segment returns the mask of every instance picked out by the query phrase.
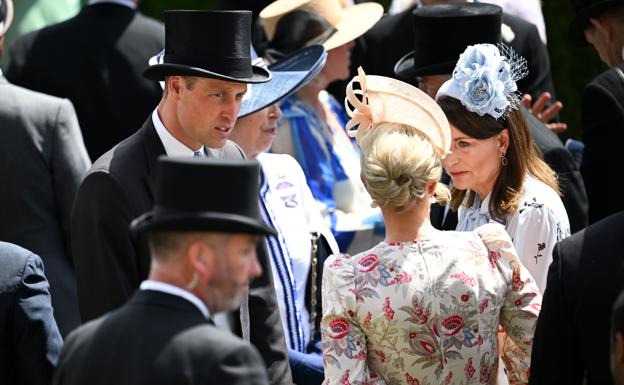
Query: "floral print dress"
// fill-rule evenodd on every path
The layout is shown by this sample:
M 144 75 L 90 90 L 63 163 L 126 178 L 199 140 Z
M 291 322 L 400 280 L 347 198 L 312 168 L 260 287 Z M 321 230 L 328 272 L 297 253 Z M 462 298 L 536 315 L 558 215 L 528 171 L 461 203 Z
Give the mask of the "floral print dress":
M 495 384 L 500 354 L 505 362 L 510 384 L 527 383 L 533 334 L 541 303 L 541 296 L 531 276 L 519 262 L 510 239 L 504 228 L 497 224 L 486 224 L 471 232 L 440 232 L 431 238 L 413 242 L 397 243 L 381 243 L 368 251 L 352 256 L 344 254 L 333 255 L 326 261 L 323 280 L 323 318 L 321 326 L 326 385 L 401 384 L 417 385 L 440 384 Z M 499 347 L 498 330 L 500 324 L 508 335 L 503 347 Z

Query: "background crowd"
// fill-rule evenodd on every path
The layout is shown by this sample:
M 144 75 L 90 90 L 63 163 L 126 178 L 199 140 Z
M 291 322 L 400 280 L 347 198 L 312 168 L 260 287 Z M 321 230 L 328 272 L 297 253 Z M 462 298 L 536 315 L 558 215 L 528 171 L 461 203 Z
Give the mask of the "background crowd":
M 576 0 L 567 5 L 573 12 L 555 17 L 566 32 L 554 35 L 539 2 L 416 0 L 381 2 L 327 0 L 223 1 L 197 11 L 157 10 L 158 5 L 128 0 L 99 0 L 54 2 L 0 0 L 0 161 L 6 181 L 0 189 L 0 382 L 9 384 L 156 383 L 319 384 L 484 384 L 624 383 L 624 340 L 621 235 L 624 230 L 623 204 L 612 186 L 624 133 L 624 0 Z M 561 81 L 562 61 L 573 62 L 592 75 L 581 84 Z M 184 9 L 177 3 L 163 6 L 167 9 Z M 143 7 L 162 20 L 142 14 Z

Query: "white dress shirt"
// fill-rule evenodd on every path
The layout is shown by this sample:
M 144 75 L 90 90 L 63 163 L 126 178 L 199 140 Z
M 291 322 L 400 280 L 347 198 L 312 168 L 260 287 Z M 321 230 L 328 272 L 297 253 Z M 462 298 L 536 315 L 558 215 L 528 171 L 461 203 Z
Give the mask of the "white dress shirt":
M 173 285 L 166 283 L 158 281 L 150 280 L 144 280 L 140 285 L 140 290 L 148 290 L 157 291 L 180 297 L 190 302 L 197 307 L 207 320 L 211 317 L 208 309 L 206 305 L 195 295 L 188 291 Z

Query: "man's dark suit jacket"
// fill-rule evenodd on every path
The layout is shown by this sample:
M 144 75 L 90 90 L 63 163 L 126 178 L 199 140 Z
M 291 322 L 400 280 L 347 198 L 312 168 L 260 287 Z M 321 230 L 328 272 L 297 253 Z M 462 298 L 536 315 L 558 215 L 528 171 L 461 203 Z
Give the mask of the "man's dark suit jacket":
M 624 287 L 624 238 L 624 212 L 620 212 L 598 222 L 558 243 L 553 250 L 553 261 L 549 269 L 547 284 L 536 329 L 532 354 L 530 385 L 551 385 L 555 384 L 582 385 L 585 376 L 587 385 L 613 384 L 609 369 L 610 337 L 610 315 L 614 301 Z
M 164 49 L 164 29 L 163 24 L 123 5 L 111 3 L 101 3 L 84 7 L 79 14 L 68 20 L 28 34 L 16 40 L 11 49 L 11 60 L 6 76 L 14 84 L 45 93 L 70 99 L 75 106 L 87 149 L 92 160 L 96 159 L 115 145 L 132 134 L 159 102 L 162 92 L 158 83 L 142 78 L 142 72 L 151 56 Z
M 528 112 L 525 108 L 521 107 L 528 124 L 532 138 L 541 152 L 546 163 L 556 172 L 562 194 L 562 200 L 568 216 L 572 234 L 586 227 L 588 223 L 588 201 L 583 180 L 572 155 L 563 145 L 557 136 L 540 121 Z M 457 224 L 456 213 L 448 212 L 446 219 L 442 223 L 444 210 L 441 206 L 433 205 L 431 212 L 431 222 L 437 228 L 447 230 L 454 230 Z
M 262 361 L 255 349 L 235 336 L 215 328 L 192 303 L 180 297 L 156 291 L 139 290 L 127 304 L 113 312 L 86 324 L 70 334 L 63 349 L 53 381 L 54 385 L 110 385 L 206 384 L 263 385 L 269 384 Z
M 48 282 L 45 277 L 43 264 L 40 258 L 31 252 L 16 245 L 0 241 L 0 382 L 4 385 L 16 385 L 20 384 L 45 385 L 49 384 L 60 353 L 63 342 L 53 316 Z
M 585 184 L 589 201 L 589 222 L 593 223 L 609 215 L 624 209 L 624 201 L 617 196 L 609 193 L 612 188 L 614 166 L 618 171 L 620 167 L 620 158 L 624 141 L 624 81 L 614 69 L 609 69 L 598 76 L 585 88 L 582 99 L 582 123 L 583 133 L 582 140 L 585 145 L 581 166 L 581 171 Z M 618 66 L 619 70 L 624 70 L 624 63 Z
M 63 336 L 80 324 L 76 291 L 76 280 L 71 260 L 70 231 L 70 218 L 72 203 L 80 184 L 90 165 L 90 161 L 84 146 L 75 112 L 69 101 L 31 91 L 11 84 L 0 75 L 0 162 L 3 181 L 0 185 L 0 239 L 26 248 L 39 255 L 45 263 L 47 276 L 51 286 L 52 302 L 57 323 Z
M 71 223 L 72 237 L 72 248 L 78 286 L 78 298 L 83 322 L 91 320 L 124 304 L 148 275 L 150 264 L 150 256 L 145 239 L 135 239 L 129 231 L 129 224 L 135 218 L 152 209 L 154 199 L 153 190 L 157 158 L 166 153 L 162 143 L 155 129 L 150 116 L 141 129 L 106 153 L 94 163 L 81 185 L 74 204 Z M 249 312 L 241 308 L 242 335 L 247 336 L 260 352 L 267 365 L 270 382 L 274 384 L 289 383 L 290 373 L 279 310 L 277 305 L 269 261 L 265 249 L 259 248 L 258 256 L 264 274 L 250 283 Z M 221 152 L 220 157 L 229 158 L 244 158 L 243 152 L 232 142 L 228 141 L 224 148 L 216 151 Z M 227 181 L 205 181 L 205 183 L 227 183 Z
M 355 75 L 357 67 L 362 66 L 365 72 L 372 75 L 380 75 L 395 78 L 394 69 L 396 62 L 406 54 L 414 50 L 414 22 L 412 14 L 414 7 L 405 11 L 392 15 L 385 16 L 372 28 L 357 40 L 352 55 L 352 73 Z M 547 91 L 554 95 L 554 88 L 551 75 L 549 55 L 545 45 L 541 41 L 536 26 L 522 19 L 503 13 L 503 23 L 507 25 L 513 30 L 515 37 L 511 42 L 507 42 L 516 52 L 527 59 L 529 72 L 527 76 L 518 82 L 518 87 L 521 92 L 531 94 L 534 100 L 543 92 Z M 413 85 L 417 85 L 416 79 L 401 79 Z M 344 99 L 344 89 L 341 94 L 337 96 L 340 100 Z M 446 28 L 442 24 L 439 28 Z

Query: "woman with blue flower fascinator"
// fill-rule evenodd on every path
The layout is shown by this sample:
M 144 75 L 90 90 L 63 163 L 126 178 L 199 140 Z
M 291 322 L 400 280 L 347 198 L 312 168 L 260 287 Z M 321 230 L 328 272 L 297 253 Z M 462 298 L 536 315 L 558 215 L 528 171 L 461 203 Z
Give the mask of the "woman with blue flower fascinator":
M 560 198 L 560 192 L 556 175 L 543 160 L 530 135 L 526 120 L 518 108 L 522 98 L 517 90 L 516 81 L 526 75 L 526 61 L 504 45 L 479 44 L 468 47 L 461 55 L 450 79 L 438 90 L 437 101 L 450 121 L 452 137 L 451 153 L 444 159 L 443 164 L 452 181 L 451 208 L 459 211 L 457 230 L 467 231 L 489 222 L 498 222 L 504 225 L 512 239 L 521 261 L 527 267 L 543 292 L 545 288 L 548 268 L 552 260 L 552 250 L 556 242 L 570 235 L 570 227 L 567 214 Z
M 506 357 L 506 373 L 510 384 L 527 384 L 533 334 L 541 302 L 539 290 L 527 269 L 520 263 L 510 238 L 502 226 L 487 223 L 471 232 L 441 231 L 434 228 L 429 219 L 432 200 L 444 204 L 451 198 L 448 188 L 439 182 L 442 171 L 441 159 L 451 156 L 451 129 L 442 109 L 423 91 L 395 79 L 365 74 L 360 67 L 358 75 L 348 84 L 346 109 L 351 118 L 347 126 L 350 135 L 356 137 L 361 151 L 362 179 L 367 190 L 380 207 L 386 229 L 386 240 L 356 255 L 338 254 L 330 256 L 324 264 L 322 289 L 323 309 L 321 328 L 326 384 L 442 384 L 455 385 L 474 383 L 495 385 L 499 356 Z M 509 337 L 516 345 L 499 345 L 498 326 L 515 332 Z

